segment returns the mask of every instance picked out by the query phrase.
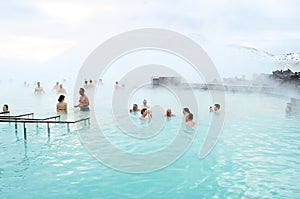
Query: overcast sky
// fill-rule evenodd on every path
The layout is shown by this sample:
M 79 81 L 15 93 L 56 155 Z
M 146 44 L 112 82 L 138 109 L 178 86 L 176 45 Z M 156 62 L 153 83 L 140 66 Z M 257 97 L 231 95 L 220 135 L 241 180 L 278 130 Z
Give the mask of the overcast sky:
M 188 0 L 177 1 L 169 0 L 143 0 L 139 1 L 127 0 L 101 0 L 97 1 L 89 0 L 78 1 L 74 0 L 29 0 L 19 1 L 15 0 L 7 1 L 1 0 L 0 13 L 0 64 L 2 71 L 5 67 L 10 71 L 19 71 L 23 67 L 26 74 L 44 68 L 48 69 L 52 66 L 56 69 L 63 66 L 62 72 L 74 68 L 75 73 L 89 53 L 104 41 L 117 34 L 139 28 L 164 28 L 176 31 L 196 39 L 201 42 L 225 45 L 235 45 L 251 47 L 274 54 L 294 52 L 299 52 L 300 40 L 300 16 L 299 11 L 300 1 L 296 0 Z

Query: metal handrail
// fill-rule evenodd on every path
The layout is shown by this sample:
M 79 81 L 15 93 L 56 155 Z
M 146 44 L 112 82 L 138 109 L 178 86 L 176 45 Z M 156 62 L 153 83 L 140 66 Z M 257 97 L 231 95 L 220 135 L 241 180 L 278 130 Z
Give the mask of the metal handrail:
M 88 121 L 90 120 L 89 116 L 88 118 L 85 118 L 73 121 L 51 121 L 40 119 L 23 118 L 21 118 L 13 122 L 22 123 L 47 123 L 54 124 L 52 123 L 68 124 L 72 124 L 77 123 L 83 121 Z M 0 122 L 7 122 L 10 120 L 3 119 L 5 120 L 0 119 Z
M 26 116 L 32 116 L 33 118 L 34 114 L 35 113 L 24 113 L 26 114 L 22 114 L 13 116 L 12 115 L 6 116 L 0 116 L 0 118 L 7 118 L 5 117 L 9 118 L 7 117 L 12 118 L 16 118 Z
M 48 118 L 29 118 L 13 117 L 12 117 L 7 116 L 9 117 L 2 116 L 4 117 L 0 117 L 0 120 L 14 121 L 17 120 L 27 120 L 40 121 L 54 119 L 60 118 L 60 115 L 55 115 L 57 116 L 46 117 Z
M 15 129 L 17 133 L 17 123 L 23 123 L 24 135 L 24 139 L 27 140 L 26 123 L 35 123 L 37 124 L 42 123 L 46 123 L 47 125 L 48 133 L 48 137 L 50 137 L 50 128 L 49 124 L 67 124 L 67 128 L 69 132 L 69 129 L 70 131 L 69 124 L 73 124 L 84 121 L 88 121 L 88 124 L 90 124 L 90 117 L 80 119 L 73 121 L 62 121 L 58 120 L 53 121 L 48 119 L 53 119 L 60 118 L 59 114 L 58 116 L 54 116 L 42 119 L 26 118 L 12 118 L 6 119 L 8 118 L 1 119 L 3 117 L 0 117 L 0 121 L 1 123 L 4 122 L 11 122 L 11 121 L 15 122 Z M 23 114 L 23 116 L 25 115 L 26 117 L 26 114 Z M 32 114 L 33 116 L 33 113 Z
M 8 112 L 0 112 L 0 114 L 10 114 L 10 111 L 6 111 Z

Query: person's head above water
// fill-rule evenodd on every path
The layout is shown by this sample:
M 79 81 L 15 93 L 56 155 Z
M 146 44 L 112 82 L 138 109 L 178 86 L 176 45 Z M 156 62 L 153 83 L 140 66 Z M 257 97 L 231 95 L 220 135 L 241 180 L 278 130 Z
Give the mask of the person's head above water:
M 3 106 L 3 112 L 8 112 L 9 107 L 7 106 L 9 105 L 5 104 Z
M 144 107 L 141 111 L 141 115 L 146 116 L 147 114 L 147 109 L 145 108 Z
M 189 108 L 185 107 L 184 109 L 183 107 L 183 114 L 186 115 L 190 113 L 190 112 Z
M 191 113 L 189 113 L 186 118 L 188 122 L 189 121 L 192 121 L 193 119 L 193 114 Z
M 60 95 L 58 99 L 59 102 L 63 102 L 65 98 L 65 96 L 64 95 Z
M 133 104 L 133 108 L 132 109 L 134 112 L 138 110 L 138 105 L 137 104 Z
M 85 89 L 84 88 L 80 88 L 79 90 L 79 94 L 82 95 L 84 95 L 85 91 Z
M 220 109 L 220 104 L 214 104 L 214 111 L 219 111 Z
M 166 110 L 166 115 L 167 117 L 171 117 L 172 115 L 172 110 L 170 108 Z

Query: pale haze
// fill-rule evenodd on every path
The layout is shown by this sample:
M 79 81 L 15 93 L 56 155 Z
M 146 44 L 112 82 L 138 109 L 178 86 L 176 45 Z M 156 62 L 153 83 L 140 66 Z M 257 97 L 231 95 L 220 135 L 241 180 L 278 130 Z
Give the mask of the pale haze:
M 263 52 L 275 55 L 293 52 L 298 53 L 300 44 L 300 15 L 298 10 L 300 2 L 295 0 L 266 0 L 262 1 L 254 0 L 248 0 L 240 1 L 236 0 L 204 1 L 197 0 L 179 1 L 131 1 L 127 0 L 121 1 L 94 1 L 90 0 L 84 1 L 51 0 L 6 1 L 2 0 L 0 10 L 0 23 L 1 27 L 0 36 L 0 65 L 2 74 L 1 81 L 10 78 L 25 81 L 66 79 L 74 80 L 83 62 L 92 51 L 103 42 L 110 38 L 123 32 L 141 28 L 162 28 L 172 30 L 188 36 L 202 46 L 215 63 L 221 76 L 232 76 L 245 74 L 248 76 L 255 72 L 270 73 L 275 67 L 272 58 Z

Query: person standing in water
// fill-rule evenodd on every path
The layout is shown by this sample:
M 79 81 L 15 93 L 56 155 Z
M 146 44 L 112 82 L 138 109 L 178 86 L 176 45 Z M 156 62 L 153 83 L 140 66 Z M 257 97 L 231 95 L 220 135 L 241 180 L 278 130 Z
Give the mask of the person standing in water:
M 79 103 L 79 104 L 74 106 L 75 108 L 79 107 L 81 111 L 87 112 L 90 111 L 89 106 L 89 100 L 87 96 L 86 97 L 84 88 L 80 88 L 79 91 L 80 96 Z
M 60 84 L 58 89 L 57 90 L 57 94 L 67 94 L 65 88 L 64 89 L 62 84 Z
M 59 87 L 59 82 L 55 82 L 57 83 L 54 85 L 52 90 L 58 91 Z
M 67 113 L 67 104 L 68 103 L 64 102 L 65 97 L 64 95 L 60 95 L 58 101 L 57 105 L 56 106 L 57 113 Z
M 147 100 L 145 98 L 142 103 L 141 108 L 151 109 L 149 108 L 151 107 L 147 104 Z
M 193 120 L 193 115 L 194 114 L 190 113 L 186 116 L 186 124 L 184 125 L 189 126 L 194 126 L 195 124 L 195 122 Z
M 114 87 L 116 89 L 117 89 L 121 88 L 118 81 L 116 81 Z
M 41 87 L 40 82 L 37 82 L 37 87 L 35 89 L 34 94 L 45 94 L 45 92 L 43 88 Z

